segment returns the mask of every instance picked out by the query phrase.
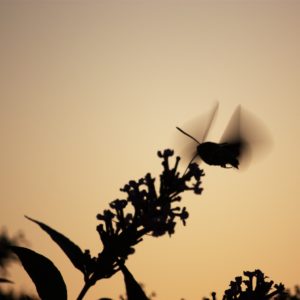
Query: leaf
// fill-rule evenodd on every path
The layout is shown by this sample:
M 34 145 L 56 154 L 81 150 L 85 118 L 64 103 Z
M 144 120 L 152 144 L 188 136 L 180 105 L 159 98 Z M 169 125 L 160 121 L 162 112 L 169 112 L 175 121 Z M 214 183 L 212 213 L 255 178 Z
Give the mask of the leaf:
M 24 247 L 12 246 L 11 248 L 17 255 L 21 261 L 24 268 L 34 283 L 36 287 L 37 291 L 39 295 L 42 300 L 67 300 L 67 291 L 65 283 L 61 274 L 55 266 L 48 258 L 29 249 Z
M 85 275 L 86 271 L 85 273 L 86 267 L 85 269 L 84 255 L 82 251 L 79 246 L 78 246 L 69 239 L 62 234 L 43 223 L 33 219 L 27 216 L 25 216 L 26 218 L 35 223 L 39 225 L 45 232 L 49 234 L 53 241 L 55 241 L 64 252 L 70 260 L 74 266 L 74 267 L 78 269 Z
M 4 278 L 0 278 L 0 283 L 13 283 L 13 282 L 9 280 Z
M 119 266 L 124 276 L 125 285 L 126 287 L 127 299 L 130 300 L 137 300 L 135 299 L 144 300 L 149 300 L 149 299 L 145 294 L 142 288 L 138 283 L 130 272 L 124 264 Z

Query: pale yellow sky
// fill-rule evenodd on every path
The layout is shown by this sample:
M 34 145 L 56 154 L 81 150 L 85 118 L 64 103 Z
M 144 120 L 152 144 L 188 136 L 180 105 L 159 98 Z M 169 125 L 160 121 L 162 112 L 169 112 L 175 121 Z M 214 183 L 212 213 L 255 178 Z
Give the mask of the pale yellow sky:
M 0 1 L 0 77 L 0 165 L 1 223 L 12 233 L 20 229 L 24 231 L 32 249 L 49 257 L 61 271 L 67 283 L 70 299 L 75 299 L 81 287 L 81 275 L 42 231 L 24 218 L 25 214 L 42 221 L 62 232 L 85 249 L 90 248 L 95 256 L 102 249 L 96 231 L 96 214 L 109 206 L 109 202 L 121 196 L 119 190 L 128 180 L 139 178 L 149 171 L 156 176 L 160 171 L 160 162 L 156 156 L 156 150 L 176 147 L 176 127 L 208 110 L 217 98 L 220 103 L 219 116 L 210 136 L 215 142 L 219 139 L 235 107 L 241 104 L 264 120 L 273 136 L 274 148 L 269 156 L 253 165 L 244 173 L 203 165 L 206 175 L 203 181 L 204 193 L 198 197 L 186 194 L 183 202 L 191 213 L 186 227 L 178 226 L 175 237 L 149 238 L 136 247 L 136 253 L 128 259 L 128 267 L 140 282 L 145 283 L 147 292 L 155 291 L 158 299 L 178 299 L 197 300 L 215 290 L 220 296 L 233 278 L 246 270 L 261 269 L 276 282 L 283 281 L 289 288 L 300 282 L 300 242 L 298 238 L 300 225 L 299 176 L 300 34 L 300 3 L 296 1 L 149 1 L 33 1 Z M 124 290 L 121 274 L 117 274 L 114 278 L 101 282 L 88 293 L 86 299 L 91 300 L 104 296 L 116 299 Z M 18 287 L 35 288 L 20 267 L 10 273 Z

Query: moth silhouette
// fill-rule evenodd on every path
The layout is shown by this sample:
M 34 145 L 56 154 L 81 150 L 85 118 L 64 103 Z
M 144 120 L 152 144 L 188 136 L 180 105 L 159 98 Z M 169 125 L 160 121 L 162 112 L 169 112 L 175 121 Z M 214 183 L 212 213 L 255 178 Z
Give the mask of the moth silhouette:
M 188 152 L 193 155 L 189 165 L 197 158 L 199 158 L 209 165 L 219 166 L 223 168 L 239 168 L 241 163 L 245 167 L 249 162 L 253 153 L 257 157 L 259 153 L 262 154 L 266 152 L 266 150 L 270 149 L 271 143 L 270 136 L 262 122 L 239 105 L 235 110 L 221 138 L 219 143 L 208 141 L 206 141 L 207 136 L 215 119 L 219 104 L 217 103 L 206 117 L 206 124 L 203 130 L 201 140 L 197 139 L 179 127 L 176 127 L 179 131 L 190 138 L 198 144 L 196 148 L 194 144 L 188 147 Z

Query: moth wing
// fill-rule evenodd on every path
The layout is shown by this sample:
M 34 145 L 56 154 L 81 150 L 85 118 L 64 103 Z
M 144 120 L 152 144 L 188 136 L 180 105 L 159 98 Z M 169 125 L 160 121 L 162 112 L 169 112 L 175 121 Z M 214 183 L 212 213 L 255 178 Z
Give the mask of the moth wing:
M 206 139 L 215 121 L 219 105 L 217 101 L 211 109 L 207 112 L 185 123 L 183 127 L 182 127 L 186 133 L 194 138 L 194 140 L 186 135 L 184 134 L 176 135 L 176 144 L 178 145 L 179 151 L 184 161 L 190 161 L 197 153 L 197 149 L 198 143 L 203 143 Z M 199 156 L 195 159 L 198 163 L 200 160 Z
M 263 121 L 247 110 L 239 105 L 235 110 L 220 140 L 220 143 L 240 144 L 240 153 L 239 157 L 240 165 L 242 169 L 247 167 L 252 160 L 256 161 L 264 156 L 269 153 L 272 147 L 273 142 L 272 141 L 271 135 L 268 130 Z

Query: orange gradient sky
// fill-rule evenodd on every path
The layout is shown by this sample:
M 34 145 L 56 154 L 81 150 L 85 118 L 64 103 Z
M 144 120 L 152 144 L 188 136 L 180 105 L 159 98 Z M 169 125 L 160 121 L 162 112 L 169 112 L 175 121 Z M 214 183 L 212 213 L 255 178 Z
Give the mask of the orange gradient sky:
M 200 196 L 184 195 L 183 203 L 191 213 L 186 227 L 179 225 L 173 237 L 147 238 L 136 247 L 136 253 L 129 258 L 127 265 L 138 281 L 145 284 L 147 292 L 156 291 L 158 300 L 178 299 L 197 300 L 215 290 L 220 296 L 233 278 L 246 270 L 261 269 L 276 282 L 282 281 L 289 287 L 300 283 L 300 203 L 299 199 L 300 59 L 300 1 L 198 1 L 194 0 L 52 1 L 4 1 L 0 2 L 0 77 L 0 164 L 1 225 L 5 225 L 12 234 L 19 230 L 24 232 L 32 249 L 50 258 L 60 270 L 67 284 L 70 299 L 75 299 L 82 286 L 82 277 L 51 239 L 35 225 L 24 218 L 25 214 L 44 222 L 65 234 L 84 249 L 89 248 L 95 256 L 102 247 L 94 227 L 98 224 L 95 215 L 107 207 L 110 201 L 122 196 L 118 189 L 131 179 L 138 179 L 148 172 L 158 176 L 161 162 L 156 156 L 157 149 L 176 148 L 176 136 L 181 134 L 174 129 L 208 110 L 217 98 L 220 103 L 219 115 L 210 136 L 211 140 L 218 141 L 235 107 L 240 103 L 261 118 L 268 127 L 274 141 L 273 150 L 265 159 L 251 165 L 245 172 L 241 172 L 202 165 L 206 174 L 203 180 L 204 193 Z M 91 300 L 106 296 L 116 299 L 124 290 L 122 276 L 118 274 L 111 279 L 100 282 L 88 292 L 86 299 Z M 16 267 L 9 273 L 16 287 L 34 291 L 34 286 L 21 267 Z

